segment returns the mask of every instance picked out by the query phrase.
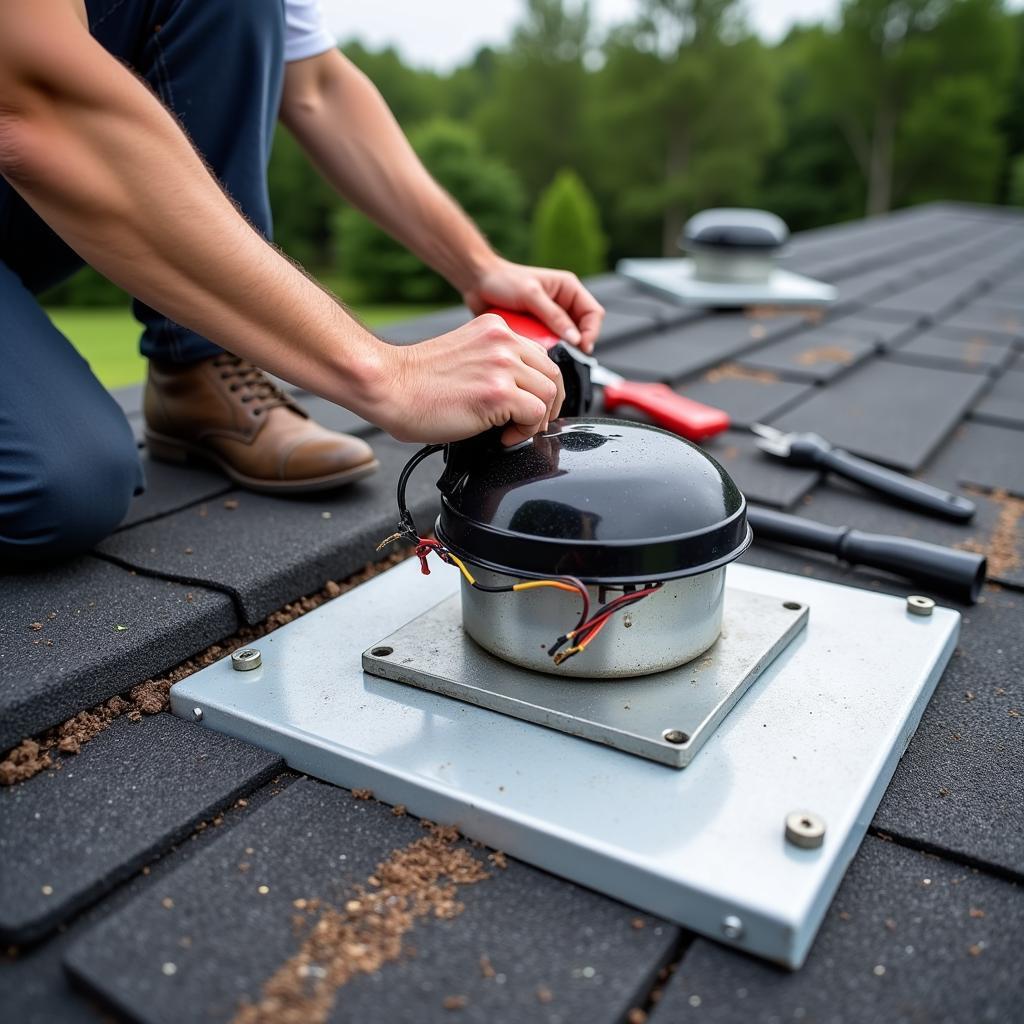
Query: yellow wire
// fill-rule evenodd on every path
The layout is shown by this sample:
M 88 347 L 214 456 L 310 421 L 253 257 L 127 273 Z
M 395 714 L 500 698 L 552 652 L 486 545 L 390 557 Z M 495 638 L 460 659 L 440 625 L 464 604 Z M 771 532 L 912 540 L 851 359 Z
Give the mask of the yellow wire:
M 526 590 L 539 587 L 552 587 L 574 593 L 579 594 L 579 589 L 571 585 L 552 580 L 538 580 L 534 581 L 528 581 L 513 585 L 513 591 Z
M 579 652 L 583 649 L 582 646 L 575 646 L 559 652 L 555 655 L 553 660 L 556 665 L 559 665 L 571 656 Z
M 579 594 L 579 588 L 556 580 L 537 580 L 523 582 L 513 585 L 512 590 L 517 591 L 526 590 L 541 587 L 551 587 L 572 593 Z M 470 585 L 474 585 L 476 581 L 462 560 L 449 550 L 445 549 L 445 554 L 450 561 L 455 564 Z
M 447 551 L 446 554 L 459 569 L 469 584 L 472 585 L 476 582 L 474 578 L 461 559 L 450 551 Z

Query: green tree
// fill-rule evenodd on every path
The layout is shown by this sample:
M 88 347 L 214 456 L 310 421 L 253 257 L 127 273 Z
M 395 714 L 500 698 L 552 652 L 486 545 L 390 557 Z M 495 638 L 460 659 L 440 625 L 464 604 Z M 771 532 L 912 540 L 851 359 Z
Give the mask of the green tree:
M 487 150 L 502 158 L 520 177 L 532 202 L 563 166 L 581 171 L 586 161 L 585 143 L 588 79 L 584 61 L 591 44 L 592 22 L 589 0 L 571 5 L 564 0 L 526 0 L 524 20 L 516 29 L 509 49 L 499 56 L 488 93 L 479 110 L 476 121 Z
M 1016 160 L 1019 155 L 1024 153 L 1024 11 L 1007 16 L 1007 28 L 1013 42 L 1014 58 L 1005 112 L 1000 125 L 1000 132 L 1005 141 L 1006 159 L 1003 175 L 1003 185 L 999 198 L 1005 197 L 1008 202 L 1015 203 L 1012 193 Z
M 486 45 L 477 51 L 470 63 L 453 70 L 445 81 L 444 88 L 445 100 L 443 109 L 435 111 L 434 116 L 446 116 L 454 120 L 473 123 L 485 97 L 493 95 L 499 57 L 493 48 Z
M 896 146 L 899 198 L 912 203 L 944 199 L 985 202 L 994 200 L 1003 160 L 1003 141 L 994 127 L 1002 108 L 1002 98 L 980 76 L 960 76 L 938 81 L 933 90 L 917 99 L 905 116 Z
M 542 195 L 534 212 L 531 258 L 535 264 L 570 270 L 582 277 L 604 271 L 607 242 L 601 227 L 598 209 L 592 197 L 579 177 L 572 170 L 562 170 Z
M 838 32 L 824 37 L 811 62 L 815 95 L 840 125 L 864 182 L 867 214 L 883 213 L 898 203 L 943 192 L 975 198 L 987 190 L 984 173 L 974 163 L 994 158 L 999 167 L 998 125 L 1013 45 L 1000 0 L 845 0 Z M 930 182 L 925 189 L 916 187 L 913 178 L 926 170 Z M 939 154 L 934 143 L 941 136 L 944 143 Z M 941 167 L 927 164 L 940 154 Z
M 615 31 L 605 46 L 606 64 L 598 79 L 599 92 L 596 102 L 599 145 L 593 167 L 598 193 L 611 211 L 616 238 L 636 254 L 656 248 L 667 254 L 674 253 L 682 223 L 691 212 L 715 204 L 747 204 L 755 198 L 765 160 L 779 136 L 780 120 L 770 56 L 758 40 L 746 34 L 737 0 L 641 0 L 641 18 Z
M 338 198 L 287 131 L 280 129 L 276 134 L 268 174 L 269 187 L 274 218 L 274 241 L 294 259 L 309 267 L 327 268 L 333 259 L 331 222 L 340 204 Z M 356 40 L 343 45 L 344 54 L 373 81 L 404 128 L 408 130 L 436 115 L 446 101 L 447 81 L 435 73 L 407 67 L 393 47 L 372 52 Z
M 780 215 L 794 231 L 830 224 L 860 216 L 863 209 L 863 190 L 860 176 L 852 161 L 847 144 L 832 115 L 816 97 L 809 67 L 810 57 L 822 44 L 826 31 L 820 26 L 793 29 L 771 54 L 780 78 L 779 95 L 783 127 L 782 138 L 767 161 L 756 204 Z
M 1008 201 L 1013 206 L 1024 207 L 1024 154 L 1017 154 L 1010 162 Z
M 411 142 L 425 165 L 444 188 L 460 203 L 498 250 L 511 259 L 522 259 L 525 246 L 524 227 L 525 199 L 517 178 L 504 164 L 484 154 L 478 137 L 468 128 L 449 121 L 439 120 L 428 123 L 410 134 Z M 335 219 L 342 272 L 361 284 L 366 301 L 441 301 L 456 294 L 443 279 L 354 209 L 346 208 Z
M 274 242 L 290 256 L 304 266 L 319 268 L 327 266 L 331 259 L 331 217 L 339 202 L 336 195 L 312 165 L 293 137 L 283 127 L 276 131 L 268 173 L 268 183 L 274 226 Z

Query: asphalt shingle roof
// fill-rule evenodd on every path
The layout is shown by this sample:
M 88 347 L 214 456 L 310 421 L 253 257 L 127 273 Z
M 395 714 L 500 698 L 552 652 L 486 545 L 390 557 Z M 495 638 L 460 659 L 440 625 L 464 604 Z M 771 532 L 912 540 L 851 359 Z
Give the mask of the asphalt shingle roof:
M 677 309 L 610 274 L 592 282 L 610 314 L 600 356 L 625 375 L 659 380 L 732 413 L 734 429 L 708 443 L 750 497 L 819 521 L 992 550 L 992 580 L 978 605 L 965 609 L 960 642 L 801 972 L 788 974 L 519 863 L 459 892 L 461 914 L 420 924 L 408 939 L 417 951 L 349 983 L 329 1020 L 620 1022 L 633 1009 L 654 1021 L 1008 1020 L 1019 1014 L 1024 986 L 1018 958 L 1024 926 L 1024 805 L 1020 799 L 1024 759 L 1024 541 L 1020 524 L 1024 491 L 1024 219 L 1012 210 L 937 204 L 796 236 L 789 265 L 837 284 L 841 298 L 824 318 L 713 314 Z M 228 1019 L 298 947 L 290 912 L 295 898 L 332 898 L 421 830 L 417 822 L 333 787 L 297 778 L 272 755 L 161 712 L 135 721 L 124 715 L 75 754 L 55 753 L 50 770 L 0 792 L 0 932 L 10 947 L 0 963 L 0 1000 L 6 1019 L 50 1021 Z M 288 501 L 237 492 L 215 474 L 150 464 L 148 493 L 136 501 L 121 529 L 88 557 L 0 582 L 0 746 L 9 746 L 121 693 L 373 560 L 375 542 L 393 527 L 395 478 L 410 450 L 327 402 L 298 395 L 320 422 L 369 436 L 383 464 L 381 473 L 338 494 Z M 757 420 L 807 430 L 938 483 L 979 488 L 977 519 L 959 527 L 882 502 L 844 483 L 761 456 L 744 428 Z M 745 557 L 752 563 L 901 595 L 908 584 L 800 551 L 757 545 Z M 409 343 L 464 323 L 469 313 L 454 308 L 383 333 Z M 437 502 L 427 474 L 413 485 L 414 509 L 426 522 Z M 138 388 L 119 395 L 135 427 L 141 428 Z

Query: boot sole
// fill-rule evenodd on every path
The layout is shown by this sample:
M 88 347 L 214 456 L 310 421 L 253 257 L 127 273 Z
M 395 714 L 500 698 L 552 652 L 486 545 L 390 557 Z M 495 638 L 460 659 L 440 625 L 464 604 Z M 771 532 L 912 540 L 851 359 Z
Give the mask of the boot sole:
M 159 461 L 180 465 L 195 463 L 214 466 L 235 483 L 253 492 L 280 495 L 313 493 L 326 491 L 355 482 L 376 472 L 380 465 L 377 458 L 341 472 L 299 481 L 271 481 L 251 477 L 241 473 L 214 453 L 183 441 L 155 433 L 147 429 L 145 433 L 146 447 L 152 457 Z

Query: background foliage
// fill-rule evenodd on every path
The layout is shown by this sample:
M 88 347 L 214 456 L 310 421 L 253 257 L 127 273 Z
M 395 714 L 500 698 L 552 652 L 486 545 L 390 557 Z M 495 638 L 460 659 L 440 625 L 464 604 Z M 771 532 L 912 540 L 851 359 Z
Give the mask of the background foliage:
M 796 231 L 933 199 L 1020 203 L 1024 197 L 1024 14 L 1008 14 L 1000 0 L 844 0 L 838 24 L 797 27 L 777 45 L 767 46 L 747 30 L 739 0 L 639 0 L 637 17 L 598 38 L 587 0 L 524 0 L 522 21 L 505 49 L 483 49 L 465 66 L 445 75 L 407 67 L 392 50 L 374 54 L 353 43 L 344 49 L 377 83 L 406 129 L 423 145 L 419 130 L 438 118 L 447 118 L 447 142 L 425 158 L 453 194 L 484 223 L 496 245 L 514 258 L 524 253 L 514 210 L 528 211 L 532 224 L 531 259 L 589 272 L 609 266 L 622 255 L 674 253 L 681 224 L 695 211 L 713 205 L 753 205 L 773 209 Z M 443 299 L 445 286 L 348 212 L 329 219 L 337 243 L 333 264 L 350 283 L 379 300 Z M 320 201 L 316 190 L 293 165 L 287 140 L 281 139 L 271 168 L 276 190 Z M 305 225 L 293 236 L 280 221 L 278 241 L 299 258 L 315 232 Z M 456 138 L 464 168 L 456 167 Z
M 599 212 L 595 202 L 576 172 L 565 169 L 558 173 L 551 185 L 541 194 L 534 213 L 532 246 L 529 259 L 537 266 L 554 266 L 570 270 L 582 277 L 599 273 L 604 268 L 607 241 L 601 229 Z
M 639 0 L 636 18 L 598 36 L 587 0 L 524 0 L 522 21 L 505 48 L 480 50 L 466 65 L 446 74 L 407 66 L 394 50 L 371 51 L 354 41 L 343 49 L 376 82 L 429 167 L 508 256 L 567 266 L 589 274 L 623 256 L 674 252 L 680 226 L 694 211 L 712 205 L 754 205 L 772 209 L 797 230 L 935 199 L 1024 204 L 1024 13 L 1009 14 L 1000 0 L 845 0 L 836 26 L 799 26 L 777 45 L 767 46 L 746 29 L 739 0 Z M 283 130 L 275 143 L 270 178 L 278 244 L 352 302 L 444 302 L 454 296 L 447 285 L 330 193 Z M 108 305 L 119 293 L 96 275 L 85 274 L 51 295 L 51 303 Z
M 450 120 L 433 120 L 409 132 L 411 143 L 436 180 L 455 197 L 498 250 L 518 261 L 525 256 L 524 220 L 526 203 L 520 181 L 506 165 L 484 153 L 479 137 L 469 128 Z M 362 284 L 362 296 L 371 301 L 399 300 L 413 302 L 432 302 L 455 296 L 447 283 L 356 210 L 344 207 L 337 218 L 340 266 Z

